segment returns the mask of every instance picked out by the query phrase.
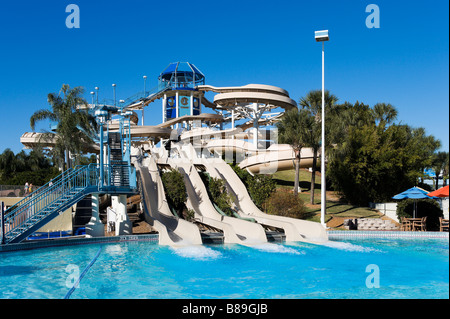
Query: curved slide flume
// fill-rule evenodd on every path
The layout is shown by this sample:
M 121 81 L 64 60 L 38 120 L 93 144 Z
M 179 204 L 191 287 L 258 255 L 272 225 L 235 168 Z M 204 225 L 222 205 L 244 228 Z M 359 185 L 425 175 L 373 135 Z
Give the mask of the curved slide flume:
M 141 180 L 141 193 L 144 209 L 146 221 L 158 231 L 159 235 L 159 242 L 161 245 L 182 246 L 202 244 L 200 232 L 197 226 L 191 223 L 173 216 L 171 212 L 165 197 L 162 181 L 159 175 L 158 169 L 154 158 L 151 157 L 144 160 L 143 166 L 136 160 L 134 164 Z
M 210 152 L 217 153 L 223 153 L 227 154 L 239 153 L 244 155 L 250 153 L 255 154 L 256 155 L 247 156 L 239 165 L 240 168 L 245 169 L 252 174 L 271 174 L 277 171 L 295 169 L 295 154 L 291 146 L 287 144 L 276 144 L 272 145 L 267 149 L 257 149 L 252 143 L 237 139 L 215 139 L 210 141 L 209 141 L 206 147 Z M 302 148 L 301 153 L 300 168 L 308 168 L 312 167 L 314 154 L 312 148 Z M 319 151 L 319 153 L 317 157 L 321 156 Z
M 280 107 L 288 110 L 297 106 L 296 102 L 290 98 L 288 92 L 281 88 L 269 85 L 257 84 L 248 84 L 248 85 L 233 87 L 216 87 L 208 85 L 203 85 L 197 86 L 198 90 L 206 92 L 210 91 L 218 93 L 214 98 L 214 105 L 219 105 L 222 107 L 229 107 L 233 108 L 236 102 L 251 102 L 262 103 L 276 107 Z

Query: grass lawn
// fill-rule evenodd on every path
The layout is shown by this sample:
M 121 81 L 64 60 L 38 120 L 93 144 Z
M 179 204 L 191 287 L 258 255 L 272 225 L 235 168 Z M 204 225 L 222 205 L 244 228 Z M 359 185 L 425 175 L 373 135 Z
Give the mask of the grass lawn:
M 368 207 L 360 207 L 347 204 L 340 201 L 340 196 L 333 191 L 326 191 L 326 213 L 325 220 L 331 227 L 336 226 L 342 223 L 344 219 L 353 218 L 379 218 L 383 215 L 376 210 Z M 320 173 L 316 174 L 314 198 L 314 204 L 310 204 L 311 172 L 301 168 L 299 182 L 301 190 L 300 197 L 304 202 L 308 213 L 307 216 L 307 220 L 318 222 L 320 222 L 321 200 L 321 178 Z M 295 170 L 277 171 L 272 177 L 277 183 L 277 187 L 287 188 L 292 190 L 294 186 L 295 176 Z M 330 222 L 333 218 L 333 223 Z

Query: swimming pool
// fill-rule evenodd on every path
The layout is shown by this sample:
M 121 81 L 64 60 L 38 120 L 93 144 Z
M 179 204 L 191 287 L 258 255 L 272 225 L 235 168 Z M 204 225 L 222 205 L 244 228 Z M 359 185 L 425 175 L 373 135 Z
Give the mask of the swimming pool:
M 449 244 L 447 239 L 392 239 L 370 238 L 366 239 L 333 241 L 323 246 L 300 243 L 294 245 L 270 243 L 248 247 L 237 245 L 219 245 L 172 248 L 147 242 L 134 242 L 81 245 L 0 253 L 0 298 L 63 298 L 79 276 L 101 248 L 98 258 L 85 275 L 78 288 L 74 290 L 71 298 L 109 299 L 142 298 L 243 298 L 248 299 L 270 298 L 274 299 L 301 298 L 368 298 L 449 298 Z

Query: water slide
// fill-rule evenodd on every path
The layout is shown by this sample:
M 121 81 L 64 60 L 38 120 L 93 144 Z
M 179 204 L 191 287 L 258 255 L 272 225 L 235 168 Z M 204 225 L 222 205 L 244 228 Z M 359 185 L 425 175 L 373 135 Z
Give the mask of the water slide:
M 225 158 L 232 156 L 235 152 L 245 158 L 240 162 L 239 167 L 248 171 L 252 174 L 272 174 L 277 171 L 295 169 L 295 154 L 291 146 L 287 144 L 274 144 L 266 149 L 257 149 L 255 145 L 246 141 L 237 139 L 214 139 L 207 143 L 206 148 L 213 153 L 225 154 Z M 302 148 L 301 155 L 300 168 L 307 168 L 312 167 L 313 157 L 313 152 L 312 148 Z M 248 154 L 254 154 L 249 157 Z M 318 155 L 320 155 L 320 150 Z
M 245 158 L 239 165 L 240 168 L 245 169 L 252 174 L 272 174 L 278 171 L 295 169 L 295 154 L 291 146 L 287 144 L 274 144 L 265 150 L 258 150 L 256 155 Z M 301 158 L 300 163 L 300 168 L 308 168 L 312 167 L 314 155 L 312 148 L 302 148 L 300 155 Z M 320 155 L 320 151 L 318 155 Z
M 206 170 L 212 177 L 219 178 L 224 180 L 235 201 L 236 206 L 238 209 L 238 213 L 242 216 L 254 218 L 260 224 L 283 229 L 286 236 L 286 241 L 297 241 L 317 243 L 328 241 L 328 236 L 323 226 L 319 223 L 286 217 L 266 214 L 259 210 L 252 200 L 247 191 L 246 187 L 230 166 L 221 159 L 215 158 L 210 159 L 197 157 L 195 151 L 191 145 L 188 145 L 182 149 L 185 157 L 194 159 L 194 164 L 199 164 L 204 166 Z
M 214 95 L 214 103 L 217 108 L 231 108 L 235 107 L 236 103 L 262 103 L 273 108 L 280 107 L 286 110 L 296 107 L 296 102 L 288 97 L 289 95 L 287 91 L 281 88 L 269 85 L 255 84 L 249 84 L 244 86 L 224 87 L 216 87 L 208 85 L 203 85 L 197 86 L 198 90 L 206 92 L 211 91 L 220 94 Z
M 146 221 L 158 231 L 159 235 L 159 244 L 163 245 L 178 246 L 184 246 L 189 245 L 202 244 L 202 241 L 199 229 L 196 225 L 174 216 L 171 212 L 165 197 L 164 190 L 155 159 L 151 156 L 140 162 L 135 156 L 133 162 L 136 168 L 137 173 L 141 181 L 141 193 L 145 216 Z
M 205 224 L 221 230 L 224 235 L 224 243 L 235 243 L 245 245 L 260 244 L 268 241 L 264 230 L 261 225 L 245 220 L 219 214 L 213 205 L 210 200 L 205 186 L 197 170 L 189 160 L 183 159 L 167 159 L 157 161 L 160 163 L 168 164 L 173 168 L 177 169 L 183 174 L 188 196 L 187 203 L 187 207 L 194 210 L 196 219 Z
M 264 150 L 258 149 L 256 145 L 235 138 L 231 138 L 229 133 L 228 138 L 211 140 L 207 145 L 207 149 L 214 152 L 233 154 L 234 153 L 253 154 L 240 163 L 240 167 L 248 170 L 251 174 L 264 173 L 273 173 L 279 170 L 286 170 L 294 168 L 295 159 L 295 155 L 292 149 L 289 145 L 281 145 L 275 144 Z M 232 110 L 242 108 L 242 104 L 260 103 L 265 105 L 261 108 L 265 111 L 269 109 L 280 107 L 286 110 L 298 107 L 296 102 L 290 98 L 288 92 L 281 88 L 275 86 L 258 84 L 249 84 L 244 86 L 224 87 L 216 87 L 208 85 L 203 85 L 196 87 L 200 90 L 205 92 L 210 91 L 217 93 L 214 97 L 214 103 L 216 109 L 223 109 Z M 307 168 L 312 166 L 313 156 L 313 151 L 309 148 L 303 148 L 301 154 L 300 168 Z M 244 130 L 257 123 L 263 124 L 280 119 L 281 115 L 276 117 L 267 119 L 257 118 L 242 125 L 241 129 Z M 247 112 L 252 112 L 252 110 L 247 107 Z M 256 108 L 253 112 L 259 112 Z
M 143 126 L 137 125 L 137 121 L 130 124 L 130 136 L 133 138 L 153 138 L 156 144 L 161 138 L 169 138 L 172 132 L 171 125 L 188 121 L 198 120 L 211 122 L 215 123 L 223 121 L 223 117 L 217 114 L 213 114 L 203 113 L 204 114 L 190 116 L 190 115 L 183 116 L 154 126 Z M 53 147 L 56 143 L 56 134 L 53 138 L 44 139 L 44 133 L 30 132 L 26 132 L 21 136 L 20 141 L 25 147 L 31 149 L 39 145 L 46 147 Z M 117 121 L 111 121 L 108 125 L 109 132 L 118 132 L 120 125 Z M 85 152 L 92 153 L 99 153 L 99 147 L 96 143 L 86 146 Z M 146 143 L 144 140 L 142 143 Z

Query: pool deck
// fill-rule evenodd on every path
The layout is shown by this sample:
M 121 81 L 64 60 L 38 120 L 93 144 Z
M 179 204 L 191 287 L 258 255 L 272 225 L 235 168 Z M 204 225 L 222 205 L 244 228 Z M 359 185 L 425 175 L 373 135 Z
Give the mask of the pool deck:
M 137 234 L 135 235 L 127 235 L 103 237 L 90 237 L 78 236 L 61 238 L 27 241 L 15 244 L 0 245 L 0 253 L 10 251 L 24 250 L 40 248 L 86 244 L 109 243 L 145 241 L 154 244 L 158 244 L 158 234 Z M 331 240 L 367 238 L 390 238 L 394 239 L 401 238 L 422 238 L 449 239 L 449 232 L 423 232 L 401 231 L 354 231 L 328 230 L 329 239 Z

